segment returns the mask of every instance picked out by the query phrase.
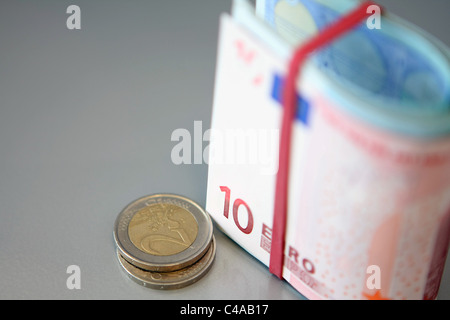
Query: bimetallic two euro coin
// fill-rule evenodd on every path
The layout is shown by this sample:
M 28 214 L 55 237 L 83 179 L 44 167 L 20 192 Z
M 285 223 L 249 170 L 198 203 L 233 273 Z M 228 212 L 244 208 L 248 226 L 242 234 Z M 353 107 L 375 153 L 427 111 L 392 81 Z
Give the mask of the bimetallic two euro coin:
M 131 264 L 144 270 L 158 272 L 169 272 L 181 269 L 193 264 L 201 258 L 209 248 L 213 234 L 213 228 L 210 216 L 197 204 L 191 200 L 181 196 L 166 194 L 157 194 L 141 198 L 133 202 L 124 208 L 117 218 L 114 229 L 114 238 L 121 256 Z
M 121 266 L 126 272 L 131 279 L 141 285 L 155 289 L 178 289 L 187 286 L 196 282 L 204 276 L 209 270 L 214 260 L 216 248 L 214 237 L 213 237 L 207 252 L 197 261 L 193 264 L 182 269 L 170 272 L 158 272 L 143 270 L 131 264 L 121 256 L 120 251 L 117 249 L 117 256 Z

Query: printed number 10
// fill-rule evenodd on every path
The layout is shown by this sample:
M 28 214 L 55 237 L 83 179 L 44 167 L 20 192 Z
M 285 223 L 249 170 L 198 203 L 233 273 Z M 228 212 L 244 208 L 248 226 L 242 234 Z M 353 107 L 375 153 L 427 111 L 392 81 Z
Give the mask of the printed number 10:
M 253 227 L 253 216 L 251 211 L 249 207 L 246 202 L 241 199 L 236 199 L 233 204 L 233 218 L 236 225 L 244 234 L 251 234 Z M 225 193 L 224 211 L 224 215 L 228 220 L 229 212 L 230 200 L 231 192 L 229 188 L 221 185 L 220 190 Z M 245 207 L 247 214 L 248 218 L 247 225 L 245 228 L 240 224 L 238 215 L 239 209 L 241 205 Z

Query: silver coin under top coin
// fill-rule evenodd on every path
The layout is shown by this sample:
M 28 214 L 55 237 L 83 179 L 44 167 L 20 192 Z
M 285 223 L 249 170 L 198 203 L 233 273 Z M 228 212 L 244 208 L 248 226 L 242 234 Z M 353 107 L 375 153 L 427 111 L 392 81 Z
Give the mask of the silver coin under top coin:
M 196 262 L 194 264 L 182 269 L 170 272 L 156 272 L 143 270 L 131 264 L 121 256 L 120 251 L 117 249 L 117 256 L 121 266 L 132 280 L 143 286 L 155 289 L 178 289 L 187 286 L 196 282 L 204 276 L 210 269 L 214 260 L 216 249 L 215 241 L 213 237 L 210 245 L 206 253 Z
M 157 194 L 144 197 L 137 200 L 125 207 L 116 219 L 114 230 L 114 239 L 122 257 L 134 266 L 150 271 L 161 272 L 168 272 L 184 268 L 194 263 L 204 255 L 208 249 L 213 235 L 213 228 L 210 216 L 197 204 L 191 200 L 181 196 L 168 194 Z

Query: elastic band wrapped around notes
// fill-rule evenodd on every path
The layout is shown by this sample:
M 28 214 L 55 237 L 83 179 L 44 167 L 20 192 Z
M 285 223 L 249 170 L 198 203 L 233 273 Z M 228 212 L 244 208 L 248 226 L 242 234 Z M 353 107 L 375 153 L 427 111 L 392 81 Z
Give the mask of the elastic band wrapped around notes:
M 284 106 L 281 129 L 279 153 L 279 168 L 276 181 L 274 212 L 269 270 L 273 274 L 282 279 L 284 256 L 286 223 L 287 217 L 288 190 L 292 125 L 295 118 L 297 103 L 296 86 L 301 67 L 311 53 L 325 46 L 341 36 L 365 20 L 370 13 L 367 9 L 375 3 L 368 1 L 363 3 L 351 12 L 323 30 L 297 49 L 292 56 L 288 69 L 288 73 L 283 91 L 283 106 Z

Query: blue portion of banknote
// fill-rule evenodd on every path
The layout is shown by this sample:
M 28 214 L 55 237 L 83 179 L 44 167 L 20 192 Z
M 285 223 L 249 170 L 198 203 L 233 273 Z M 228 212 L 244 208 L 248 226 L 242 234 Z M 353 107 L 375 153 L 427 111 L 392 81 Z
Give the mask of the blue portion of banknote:
M 350 90 L 365 90 L 380 97 L 396 101 L 399 107 L 416 108 L 423 110 L 441 111 L 450 109 L 450 80 L 448 60 L 423 39 L 406 30 L 399 30 L 399 26 L 383 19 L 380 30 L 370 29 L 364 23 L 356 30 L 341 38 L 317 53 L 315 57 L 318 66 L 328 74 L 337 78 L 339 82 L 349 86 Z M 309 35 L 304 34 L 304 30 L 298 27 L 299 21 L 292 21 L 292 14 L 287 20 L 277 6 L 284 5 L 284 14 L 289 6 L 294 10 L 297 5 L 306 8 L 314 22 L 316 29 L 320 30 L 339 18 L 342 14 L 358 2 L 354 0 L 341 0 L 328 3 L 312 0 L 259 0 L 260 15 L 273 27 L 286 33 L 297 33 L 299 43 Z
M 297 103 L 298 109 L 296 117 L 299 121 L 305 125 L 309 125 L 310 103 L 301 96 L 297 95 Z M 271 93 L 271 97 L 281 105 L 282 104 L 283 88 L 285 79 L 279 74 L 274 74 L 273 79 L 273 85 Z

